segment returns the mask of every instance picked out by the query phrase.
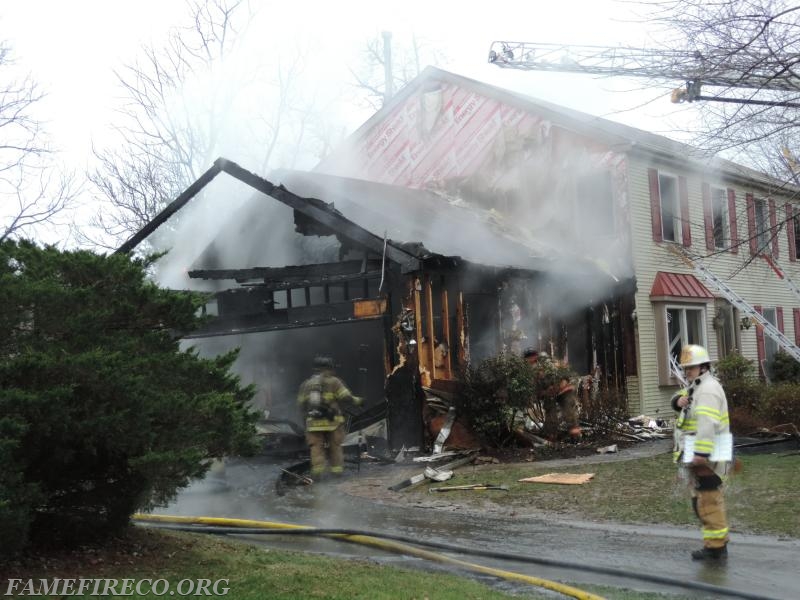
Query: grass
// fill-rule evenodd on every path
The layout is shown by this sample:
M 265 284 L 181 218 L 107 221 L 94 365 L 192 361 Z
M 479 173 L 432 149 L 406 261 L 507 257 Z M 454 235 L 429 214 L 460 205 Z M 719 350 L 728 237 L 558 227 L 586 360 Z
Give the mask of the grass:
M 553 594 L 534 587 L 515 586 L 515 596 L 454 572 L 407 570 L 364 559 L 339 559 L 321 555 L 274 550 L 205 535 L 134 528 L 125 536 L 100 547 L 83 548 L 72 552 L 38 553 L 18 562 L 0 564 L 0 594 L 7 592 L 7 578 L 34 579 L 59 577 L 157 579 L 169 579 L 173 591 L 182 579 L 229 579 L 227 597 L 243 600 L 269 598 L 278 600 L 301 599 L 449 599 L 554 598 Z M 508 485 L 510 492 L 447 492 L 445 497 L 460 504 L 480 506 L 488 499 L 509 508 L 509 513 L 537 510 L 559 513 L 578 519 L 696 526 L 685 487 L 676 480 L 676 469 L 667 453 L 653 458 L 560 468 L 534 463 L 505 464 L 463 469 L 444 485 L 456 485 L 481 482 Z M 800 537 L 800 519 L 796 511 L 796 474 L 800 456 L 755 455 L 742 457 L 743 471 L 731 478 L 727 498 L 732 528 L 736 531 Z M 519 483 L 518 479 L 548 472 L 594 472 L 594 479 L 585 485 L 551 485 Z M 575 586 L 613 600 L 686 600 L 680 596 L 669 596 L 591 585 Z M 428 493 L 425 485 L 406 494 Z M 145 598 L 138 594 L 120 597 Z
M 0 595 L 7 590 L 7 578 L 32 579 L 60 577 L 156 579 L 169 579 L 171 590 L 176 590 L 179 582 L 186 579 L 228 580 L 227 584 L 218 586 L 219 591 L 228 586 L 227 596 L 239 600 L 260 600 L 264 598 L 283 600 L 307 598 L 388 600 L 396 598 L 421 599 L 425 598 L 462 599 L 503 599 L 512 597 L 470 579 L 438 573 L 427 574 L 382 565 L 366 560 L 342 560 L 319 555 L 274 550 L 206 535 L 132 528 L 125 537 L 103 547 L 82 550 L 44 559 L 40 556 L 9 567 L 0 579 Z M 133 594 L 122 598 L 153 598 L 152 593 L 148 596 Z M 87 594 L 76 598 L 92 598 Z
M 519 586 L 514 596 L 460 575 L 404 569 L 382 565 L 370 560 L 345 560 L 314 554 L 280 551 L 205 535 L 132 528 L 127 535 L 103 547 L 87 548 L 54 556 L 38 556 L 0 568 L 0 595 L 8 590 L 8 579 L 72 578 L 165 579 L 170 581 L 170 590 L 174 591 L 183 579 L 229 580 L 226 584 L 219 583 L 218 591 L 229 588 L 225 596 L 238 600 L 260 600 L 264 598 L 276 600 L 314 599 L 339 600 L 428 600 L 492 600 L 524 597 L 541 600 L 554 597 L 553 592 L 543 592 L 539 588 Z M 642 593 L 600 586 L 577 586 L 608 598 L 630 600 L 681 599 L 671 596 Z M 118 596 L 124 598 L 153 598 L 151 594 Z M 75 598 L 89 598 L 98 596 L 79 595 Z
M 653 524 L 696 525 L 696 519 L 688 501 L 689 493 L 684 484 L 678 480 L 676 468 L 668 453 L 653 458 L 556 468 L 544 464 L 524 463 L 484 466 L 471 470 L 466 468 L 442 485 L 459 485 L 475 483 L 503 484 L 509 487 L 509 492 L 488 491 L 480 492 L 446 491 L 447 499 L 467 505 L 480 506 L 488 499 L 499 505 L 528 511 L 532 508 L 581 519 Z M 797 511 L 797 474 L 800 456 L 761 455 L 741 456 L 743 471 L 731 477 L 725 494 L 732 531 L 769 534 L 800 538 L 800 515 Z M 519 479 L 552 472 L 557 473 L 595 473 L 594 477 L 589 483 L 581 485 L 554 485 L 518 482 Z M 426 485 L 410 493 L 428 493 Z

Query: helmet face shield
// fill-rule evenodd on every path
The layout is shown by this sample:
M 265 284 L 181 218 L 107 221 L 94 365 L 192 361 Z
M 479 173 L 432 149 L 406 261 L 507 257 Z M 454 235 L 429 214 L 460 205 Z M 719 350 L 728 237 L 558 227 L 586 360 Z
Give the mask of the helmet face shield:
M 685 368 L 705 364 L 711 362 L 708 352 L 703 346 L 691 344 L 683 347 L 679 359 L 679 366 Z

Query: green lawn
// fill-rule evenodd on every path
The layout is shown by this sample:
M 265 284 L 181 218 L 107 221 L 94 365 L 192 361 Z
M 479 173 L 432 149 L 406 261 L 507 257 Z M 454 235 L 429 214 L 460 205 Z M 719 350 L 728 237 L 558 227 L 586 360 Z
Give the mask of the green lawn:
M 320 555 L 273 550 L 247 543 L 207 535 L 133 528 L 128 535 L 105 547 L 84 549 L 56 557 L 40 556 L 10 567 L 0 564 L 0 594 L 6 594 L 9 577 L 21 579 L 59 578 L 100 578 L 169 580 L 171 592 L 177 590 L 180 581 L 210 579 L 209 590 L 218 580 L 217 590 L 236 600 L 297 600 L 304 599 L 349 600 L 426 600 L 485 600 L 519 598 L 542 600 L 563 596 L 532 586 L 519 585 L 513 596 L 473 580 L 456 571 L 452 574 L 398 568 L 363 559 L 355 560 L 338 559 Z M 607 598 L 630 600 L 682 599 L 678 597 L 639 593 L 599 586 L 575 586 Z M 153 592 L 142 595 L 134 594 L 117 596 L 123 598 L 154 598 Z M 72 597 L 89 599 L 98 596 L 78 595 Z M 181 597 L 167 593 L 162 597 Z
M 183 579 L 228 579 L 226 597 L 243 600 L 269 598 L 279 600 L 315 598 L 335 599 L 473 599 L 516 598 L 460 574 L 400 569 L 369 560 L 344 560 L 318 555 L 273 550 L 205 535 L 134 528 L 126 537 L 105 547 L 84 549 L 59 556 L 41 556 L 8 566 L 0 564 L 0 594 L 7 590 L 7 578 L 98 577 L 168 579 L 173 589 Z M 443 486 L 482 482 L 509 485 L 509 492 L 447 492 L 445 497 L 462 504 L 480 506 L 487 498 L 510 509 L 552 511 L 576 518 L 654 524 L 697 525 L 690 509 L 687 490 L 676 480 L 676 471 L 667 453 L 653 458 L 564 468 L 550 468 L 547 464 L 525 463 L 465 468 Z M 732 478 L 727 494 L 732 529 L 739 532 L 768 533 L 800 538 L 800 519 L 797 512 L 797 473 L 800 466 L 800 456 L 755 455 L 742 457 L 744 470 Z M 518 479 L 550 472 L 593 472 L 595 477 L 585 485 L 551 485 L 519 483 Z M 682 597 L 640 593 L 604 587 L 576 585 L 609 599 L 650 600 Z M 538 599 L 559 597 L 532 586 L 524 588 L 523 597 Z M 428 494 L 428 486 L 422 486 L 405 494 Z M 153 594 L 120 596 L 130 598 L 150 598 Z M 480 564 L 481 559 L 465 559 Z
M 507 485 L 510 492 L 486 491 L 482 492 L 456 491 L 446 492 L 446 497 L 459 503 L 478 506 L 487 499 L 504 506 L 555 512 L 581 519 L 594 519 L 634 523 L 696 525 L 696 519 L 688 502 L 689 492 L 677 478 L 677 470 L 668 453 L 653 458 L 556 468 L 548 467 L 547 463 L 523 463 L 484 466 L 476 469 L 463 469 L 443 485 L 458 485 L 474 483 L 487 483 Z M 734 531 L 781 535 L 800 538 L 800 514 L 797 509 L 798 479 L 800 472 L 800 455 L 765 455 L 742 456 L 743 470 L 730 478 L 726 496 L 731 527 Z M 549 473 L 595 473 L 591 482 L 580 485 L 559 485 L 532 483 L 519 483 L 518 479 Z M 428 486 L 421 486 L 409 493 L 428 494 Z

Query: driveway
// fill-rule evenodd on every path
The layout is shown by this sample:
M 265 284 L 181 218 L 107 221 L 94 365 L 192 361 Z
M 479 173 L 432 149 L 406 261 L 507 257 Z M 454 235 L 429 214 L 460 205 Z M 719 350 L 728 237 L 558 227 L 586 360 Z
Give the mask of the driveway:
M 208 481 L 199 482 L 184 491 L 173 504 L 158 513 L 259 519 L 330 528 L 348 528 L 396 534 L 417 539 L 624 570 L 716 585 L 768 598 L 797 599 L 800 568 L 800 540 L 732 533 L 728 562 L 723 566 L 709 566 L 689 560 L 688 552 L 700 543 L 697 527 L 636 526 L 613 523 L 577 521 L 531 509 L 511 516 L 490 502 L 478 510 L 468 510 L 448 500 L 422 498 L 388 490 L 388 486 L 422 470 L 419 466 L 408 467 L 363 465 L 359 473 L 348 473 L 343 482 L 290 489 L 283 497 L 274 493 L 279 465 L 241 462 L 228 465 L 224 487 Z M 464 557 L 467 561 L 574 584 L 595 583 L 640 590 L 682 593 L 689 597 L 700 597 L 699 593 L 626 578 L 478 557 Z M 374 549 L 345 544 L 322 538 L 261 536 L 261 542 L 283 548 L 336 553 L 415 565 L 419 559 L 384 556 Z M 625 460 L 667 451 L 670 445 L 664 440 L 635 445 L 616 454 L 547 462 L 555 466 Z M 514 586 L 516 594 L 524 590 Z

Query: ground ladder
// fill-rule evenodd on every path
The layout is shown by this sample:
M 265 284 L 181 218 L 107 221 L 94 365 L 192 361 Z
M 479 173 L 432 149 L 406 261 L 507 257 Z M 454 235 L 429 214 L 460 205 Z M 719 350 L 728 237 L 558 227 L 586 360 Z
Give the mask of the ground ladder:
M 773 269 L 780 279 L 782 279 L 787 286 L 794 294 L 800 300 L 800 289 L 789 277 L 779 264 L 778 264 L 776 259 L 765 256 L 764 257 L 772 269 Z
M 793 343 L 775 326 L 767 320 L 764 316 L 748 303 L 723 281 L 712 272 L 708 268 L 699 258 L 690 256 L 686 250 L 678 247 L 673 248 L 679 252 L 679 256 L 688 264 L 703 281 L 713 286 L 717 290 L 735 307 L 742 313 L 748 316 L 763 328 L 764 333 L 774 340 L 785 352 L 800 363 L 800 349 Z M 786 282 L 790 282 L 788 278 L 784 276 Z M 796 292 L 800 298 L 800 289 Z

